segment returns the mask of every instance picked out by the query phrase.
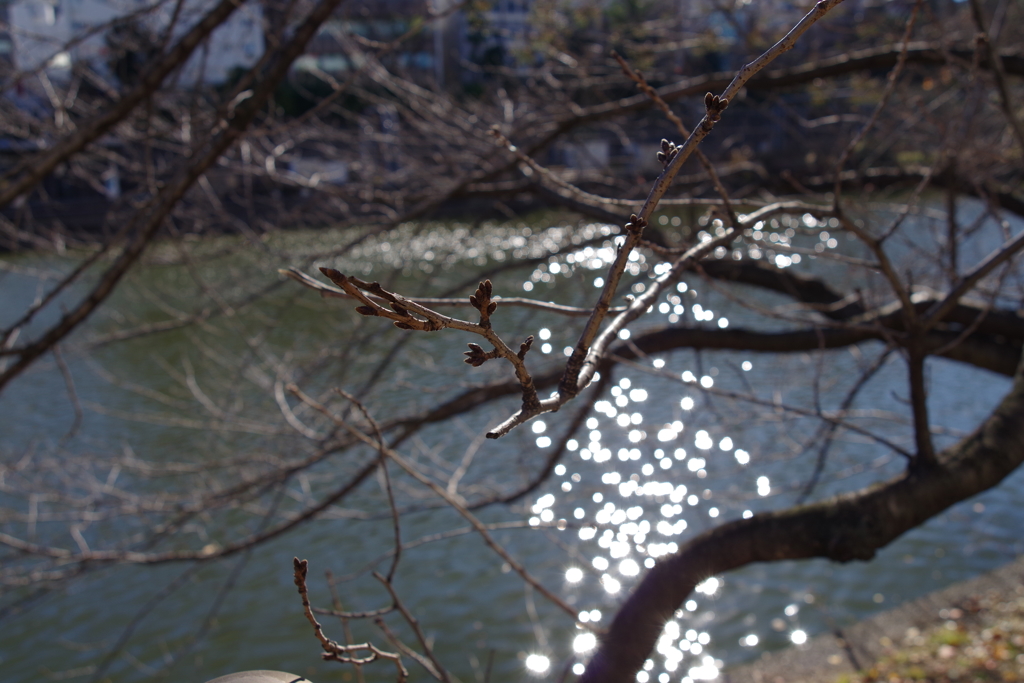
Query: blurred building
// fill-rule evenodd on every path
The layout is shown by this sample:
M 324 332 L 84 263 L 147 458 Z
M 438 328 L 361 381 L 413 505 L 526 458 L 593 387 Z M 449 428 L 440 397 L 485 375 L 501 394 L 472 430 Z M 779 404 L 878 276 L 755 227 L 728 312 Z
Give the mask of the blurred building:
M 335 15 L 323 25 L 302 56 L 295 62 L 294 69 L 300 72 L 320 71 L 336 76 L 361 67 L 359 39 L 384 43 L 407 36 L 396 48 L 381 54 L 381 60 L 392 70 L 419 78 L 428 77 L 444 83 L 457 75 L 461 58 L 461 14 L 457 12 L 431 22 L 419 31 L 413 31 L 434 11 L 445 11 L 447 0 L 358 0 L 344 3 Z
M 9 72 L 13 67 L 13 43 L 6 19 L 8 15 L 8 0 L 0 0 L 0 19 L 4 19 L 0 24 L 0 71 Z
M 469 12 L 464 8 L 454 9 L 457 0 L 352 0 L 341 7 L 335 17 L 326 22 L 303 56 L 296 63 L 295 68 L 300 71 L 320 70 L 329 74 L 338 74 L 360 66 L 352 56 L 354 51 L 345 47 L 346 36 L 355 35 L 365 39 L 386 42 L 402 36 L 432 15 L 439 13 L 440 18 L 430 20 L 423 30 L 409 37 L 396 49 L 382 58 L 392 68 L 405 73 L 429 77 L 442 88 L 458 85 L 474 77 L 466 69 L 467 64 L 513 65 L 525 47 L 529 26 L 531 0 L 493 0 L 482 9 L 476 8 Z
M 150 0 L 14 0 L 7 3 L 9 59 L 16 70 L 29 72 L 43 67 L 50 77 L 62 78 L 77 63 L 85 63 L 97 73 L 111 80 L 127 75 L 120 72 L 126 60 L 141 65 L 148 53 L 156 51 L 170 28 L 170 40 L 175 40 L 192 28 L 213 5 L 213 0 L 186 0 L 175 17 L 175 3 L 157 3 Z M 188 87 L 199 83 L 218 84 L 227 80 L 235 69 L 252 66 L 264 52 L 262 5 L 252 0 L 235 11 L 227 21 L 216 29 L 205 44 L 196 51 L 177 77 L 177 84 Z M 5 45 L 0 41 L 0 58 Z

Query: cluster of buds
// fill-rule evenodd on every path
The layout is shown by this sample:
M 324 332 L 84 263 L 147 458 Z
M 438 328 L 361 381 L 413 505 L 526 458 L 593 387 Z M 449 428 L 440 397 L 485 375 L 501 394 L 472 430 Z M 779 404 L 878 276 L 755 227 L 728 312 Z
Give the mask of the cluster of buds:
M 729 106 L 729 98 L 721 98 L 709 91 L 705 96 L 704 102 L 708 119 L 714 123 L 719 121 L 721 117 L 721 113 Z
M 676 155 L 679 151 L 679 147 L 666 139 L 661 139 L 661 149 L 657 154 L 657 158 L 664 168 Z
M 434 331 L 442 329 L 442 325 L 432 319 L 423 320 L 413 315 L 394 294 L 387 291 L 377 282 L 367 282 L 351 276 L 347 276 L 333 268 L 321 267 L 320 272 L 346 292 L 363 303 L 355 309 L 360 315 L 385 317 L 392 320 L 396 327 L 406 330 Z M 386 302 L 391 310 L 386 309 L 377 301 L 371 300 L 363 292 L 368 293 Z
M 527 353 L 530 349 L 534 341 L 534 337 L 530 334 L 521 345 L 519 350 L 517 356 L 520 360 L 524 360 Z
M 469 299 L 472 306 L 477 309 L 480 314 L 480 326 L 490 328 L 490 315 L 494 313 L 497 307 L 497 301 L 492 301 L 493 287 L 490 279 L 480 282 L 477 290 Z M 464 359 L 466 363 L 474 367 L 478 367 L 489 360 L 500 356 L 498 350 L 494 349 L 490 352 L 485 352 L 479 344 L 469 343 L 468 345 L 470 350 L 463 353 L 468 357 Z
M 494 313 L 497 307 L 497 302 L 492 301 L 493 287 L 490 279 L 481 281 L 476 292 L 469 299 L 472 306 L 478 310 L 480 314 L 480 324 L 485 327 L 489 327 L 489 316 Z
M 479 367 L 488 360 L 500 357 L 496 348 L 490 352 L 485 352 L 482 347 L 474 343 L 468 343 L 470 350 L 464 353 L 467 357 L 463 361 L 474 367 Z
M 625 226 L 626 230 L 632 232 L 641 232 L 648 224 L 647 220 L 638 216 L 637 214 L 631 214 L 629 222 Z

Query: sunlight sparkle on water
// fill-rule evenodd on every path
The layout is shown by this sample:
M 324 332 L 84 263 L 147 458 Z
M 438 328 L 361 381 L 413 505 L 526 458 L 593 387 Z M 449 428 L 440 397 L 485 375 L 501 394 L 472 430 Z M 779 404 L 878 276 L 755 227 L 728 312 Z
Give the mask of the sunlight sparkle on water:
M 597 644 L 596 636 L 592 633 L 587 632 L 576 636 L 573 642 L 573 650 L 578 653 L 582 653 L 592 650 Z
M 601 582 L 605 589 L 610 594 L 618 593 L 621 589 L 621 583 L 616 579 L 605 573 L 601 578 Z
M 661 388 L 642 389 L 634 377 L 619 377 L 604 397 L 592 403 L 592 412 L 567 450 L 578 452 L 577 464 L 558 465 L 555 471 L 562 494 L 540 496 L 532 507 L 531 526 L 565 525 L 565 518 L 578 520 L 580 541 L 594 543 L 588 558 L 591 568 L 575 564 L 564 567 L 565 590 L 583 590 L 598 588 L 587 574 L 590 569 L 604 599 L 614 599 L 634 586 L 641 572 L 656 566 L 656 560 L 677 553 L 692 520 L 700 528 L 711 518 L 739 514 L 725 503 L 709 505 L 714 493 L 702 487 L 693 491 L 697 479 L 711 478 L 707 466 L 722 453 L 731 454 L 741 466 L 750 463 L 750 454 L 710 426 L 698 430 L 704 414 L 685 412 L 698 408 L 694 397 L 676 395 L 675 402 L 663 407 Z M 669 681 L 684 683 L 718 678 L 721 661 L 714 659 L 709 634 L 694 632 L 693 639 L 665 641 L 646 673 L 646 683 Z M 720 595 L 723 583 L 712 576 L 698 586 L 695 600 L 688 600 L 677 616 L 688 620 L 704 612 L 697 599 Z M 597 645 L 594 635 L 579 631 L 563 645 L 582 657 Z M 720 372 L 712 367 L 699 377 L 687 370 L 682 379 L 709 387 Z M 550 444 L 551 427 L 542 420 L 531 426 L 538 446 Z M 657 474 L 679 462 L 685 465 L 682 472 L 666 472 L 664 477 L 674 481 L 656 481 Z M 600 612 L 582 610 L 579 615 L 580 624 L 599 620 Z M 763 496 L 771 489 L 768 479 L 758 479 L 756 490 Z M 693 440 L 686 440 L 698 451 L 675 447 L 694 430 Z M 740 637 L 740 645 L 758 643 L 756 634 Z M 715 319 L 710 310 L 698 309 L 702 318 Z M 529 669 L 536 674 L 549 673 L 554 661 L 550 659 L 544 672 Z M 672 294 L 669 302 L 682 306 L 682 298 Z M 553 331 L 546 329 L 537 335 L 553 339 Z M 690 491 L 678 481 L 690 479 Z M 664 367 L 665 362 L 656 359 L 655 367 Z M 682 414 L 687 415 L 685 432 Z
M 716 665 L 714 658 L 709 655 L 704 657 L 700 666 L 690 668 L 687 675 L 694 680 L 713 680 L 719 676 L 719 669 Z
M 526 657 L 525 663 L 526 667 L 530 672 L 538 675 L 547 672 L 550 667 L 550 660 L 547 656 L 536 654 L 532 654 Z
M 641 570 L 639 566 L 633 559 L 624 559 L 619 566 L 619 572 L 625 576 L 637 576 Z
M 538 499 L 532 510 L 535 514 L 548 507 L 552 506 L 555 502 L 555 496 L 549 493 L 542 496 Z
M 793 643 L 797 645 L 804 644 L 808 638 L 806 632 L 798 629 L 794 631 L 790 634 L 790 638 Z

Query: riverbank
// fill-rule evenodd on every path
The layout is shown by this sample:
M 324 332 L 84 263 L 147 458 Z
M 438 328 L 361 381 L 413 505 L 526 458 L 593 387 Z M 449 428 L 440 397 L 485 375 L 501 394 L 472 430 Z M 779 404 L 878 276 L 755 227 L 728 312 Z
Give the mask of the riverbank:
M 755 662 L 730 669 L 723 673 L 723 683 L 858 683 L 871 681 L 1024 681 L 1024 560 L 1023 556 L 1001 568 L 970 580 L 958 583 L 843 629 L 811 639 L 804 645 L 766 654 Z

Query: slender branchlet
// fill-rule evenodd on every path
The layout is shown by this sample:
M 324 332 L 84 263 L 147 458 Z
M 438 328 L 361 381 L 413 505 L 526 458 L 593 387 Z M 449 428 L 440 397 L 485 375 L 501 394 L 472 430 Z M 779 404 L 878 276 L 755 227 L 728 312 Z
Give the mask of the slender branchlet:
M 296 556 L 293 560 L 294 582 L 301 597 L 304 613 L 314 630 L 315 635 L 323 650 L 322 659 L 360 666 L 369 664 L 380 659 L 389 660 L 396 665 L 398 683 L 404 683 L 408 678 L 408 672 L 402 663 L 400 654 L 383 651 L 371 643 L 364 643 L 344 645 L 332 640 L 325 635 L 321 625 L 315 617 L 309 599 L 307 586 L 308 560 L 299 560 Z

